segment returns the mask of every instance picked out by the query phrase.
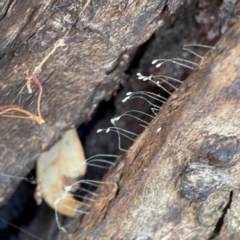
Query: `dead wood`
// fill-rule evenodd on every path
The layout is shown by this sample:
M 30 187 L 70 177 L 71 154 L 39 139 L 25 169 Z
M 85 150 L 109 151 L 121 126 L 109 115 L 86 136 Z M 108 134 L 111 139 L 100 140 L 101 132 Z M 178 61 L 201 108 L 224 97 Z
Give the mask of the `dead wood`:
M 89 214 L 80 217 L 80 221 L 70 222 L 72 229 L 71 239 L 211 239 L 215 238 L 224 239 L 239 239 L 240 213 L 239 195 L 240 153 L 240 71 L 240 22 L 238 22 L 217 44 L 207 55 L 186 81 L 181 86 L 179 90 L 172 95 L 158 115 L 144 132 L 139 137 L 123 158 L 119 158 L 116 165 L 105 178 L 106 185 L 98 190 L 99 195 Z M 66 239 L 66 235 L 62 234 L 58 239 Z M 161 132 L 156 130 L 161 127 Z
M 33 114 L 37 114 L 37 105 L 38 89 L 32 86 L 33 94 L 28 94 L 27 87 L 22 91 L 27 77 L 21 63 L 27 64 L 43 85 L 44 92 L 41 106 L 43 110 L 44 126 L 40 126 L 30 121 L 0 118 L 0 165 L 2 173 L 11 175 L 15 177 L 24 176 L 30 171 L 36 158 L 42 150 L 47 148 L 68 128 L 77 125 L 89 117 L 92 111 L 100 100 L 107 97 L 127 78 L 124 72 L 128 67 L 134 53 L 131 49 L 148 39 L 158 26 L 164 24 L 154 35 L 144 48 L 144 57 L 140 57 L 138 71 L 145 73 L 157 73 L 150 63 L 154 58 L 180 56 L 189 58 L 180 48 L 186 43 L 191 43 L 195 42 L 212 45 L 222 33 L 239 18 L 239 2 L 233 1 L 199 1 L 198 3 L 189 1 L 144 1 L 113 1 L 93 0 L 80 17 L 79 13 L 86 2 L 85 0 L 75 1 L 20 1 L 2 0 L 0 4 L 0 70 L 1 74 L 0 87 L 0 107 L 10 104 L 16 104 Z M 19 187 L 20 195 L 13 196 L 13 205 L 5 205 L 5 211 L 1 211 L 1 217 L 11 222 L 18 214 L 22 221 L 24 214 L 21 209 L 25 208 L 28 212 L 30 203 L 27 196 L 33 194 Z M 46 223 L 46 212 L 42 205 L 39 211 L 42 217 L 36 216 L 29 231 L 39 236 L 43 233 L 44 239 L 55 239 L 55 218 L 49 211 L 47 217 L 50 224 Z M 99 211 L 94 212 L 94 217 L 84 224 L 90 228 L 102 222 L 105 216 L 103 206 L 117 195 L 118 189 L 116 183 L 109 183 L 103 191 L 102 199 L 99 203 Z M 0 179 L 0 200 L 2 204 L 19 181 L 12 177 L 3 175 Z M 162 68 L 164 74 L 178 73 L 181 79 L 187 73 L 175 66 Z M 100 147 L 93 143 L 93 147 L 88 145 L 87 150 L 91 156 L 99 151 Z M 121 171 L 115 170 L 114 181 L 118 183 Z M 24 198 L 27 203 L 24 208 L 20 203 L 15 203 Z M 131 129 L 135 128 L 135 123 L 124 122 Z M 183 7 L 179 13 L 175 11 L 182 3 Z M 234 147 L 235 137 L 228 143 Z M 210 158 L 214 163 L 216 158 L 213 153 Z M 79 231 L 79 223 L 72 225 Z M 133 76 L 136 72 L 132 72 L 132 79 L 137 80 Z M 170 16 L 169 11 L 177 13 Z M 127 91 L 136 90 L 137 82 L 134 88 Z M 46 231 L 52 236 L 47 238 Z M 234 10 L 233 17 L 228 18 Z M 124 108 L 119 107 L 121 114 Z M 28 239 L 25 234 L 22 239 Z M 134 58 L 139 58 L 138 53 Z M 95 138 L 95 143 L 100 140 Z
M 66 129 L 79 124 L 88 118 L 99 101 L 112 94 L 125 79 L 124 73 L 131 59 L 131 50 L 147 40 L 160 25 L 159 16 L 165 4 L 164 0 L 152 1 L 138 1 L 134 2 L 124 1 L 111 1 L 111 5 L 106 1 L 92 1 L 83 13 L 79 14 L 86 1 L 58 1 L 50 0 L 34 1 L 30 0 L 22 1 L 13 1 L 5 0 L 0 2 L 0 73 L 1 77 L 0 86 L 0 107 L 16 104 L 34 115 L 36 111 L 37 97 L 38 92 L 35 87 L 32 94 L 28 94 L 27 88 L 21 91 L 26 82 L 25 70 L 21 64 L 26 64 L 43 85 L 43 95 L 41 101 L 41 110 L 45 123 L 41 126 L 34 122 L 22 119 L 10 119 L 0 117 L 0 167 L 2 175 L 0 177 L 0 187 L 1 203 L 11 193 L 19 182 L 15 177 L 23 177 L 32 169 L 35 161 L 40 152 L 53 144 Z

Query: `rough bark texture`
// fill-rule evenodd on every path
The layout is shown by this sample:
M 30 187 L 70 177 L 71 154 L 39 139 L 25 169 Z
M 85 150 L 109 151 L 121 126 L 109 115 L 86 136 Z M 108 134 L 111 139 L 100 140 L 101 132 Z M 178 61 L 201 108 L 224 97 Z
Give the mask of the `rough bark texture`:
M 239 18 L 240 3 L 235 1 L 165 1 L 115 1 L 93 0 L 81 17 L 78 15 L 86 1 L 17 1 L 5 0 L 0 2 L 0 70 L 1 74 L 0 89 L 0 106 L 14 103 L 34 113 L 36 109 L 37 88 L 34 88 L 34 94 L 29 95 L 26 89 L 20 91 L 26 82 L 22 63 L 26 63 L 33 72 L 53 48 L 55 43 L 61 38 L 67 46 L 58 47 L 43 65 L 41 71 L 36 71 L 36 75 L 43 84 L 44 92 L 42 103 L 42 110 L 46 124 L 40 126 L 33 122 L 14 119 L 0 119 L 0 168 L 2 173 L 17 176 L 25 176 L 31 169 L 36 158 L 43 149 L 48 147 L 68 128 L 79 124 L 89 117 L 99 101 L 111 95 L 128 77 L 124 72 L 127 68 L 130 79 L 128 86 L 118 95 L 114 104 L 115 110 L 106 116 L 103 127 L 100 122 L 91 129 L 84 144 L 87 157 L 100 153 L 109 153 L 116 154 L 117 145 L 116 136 L 96 136 L 96 129 L 109 127 L 109 119 L 137 106 L 143 111 L 147 109 L 142 102 L 130 102 L 126 104 L 120 104 L 126 92 L 130 91 L 145 90 L 154 91 L 162 94 L 162 90 L 156 89 L 146 83 L 141 85 L 136 80 L 136 71 L 147 75 L 160 73 L 150 64 L 154 58 L 165 58 L 180 57 L 195 61 L 196 57 L 182 50 L 182 45 L 190 43 L 215 44 L 217 40 Z M 70 227 L 67 235 L 60 235 L 61 239 L 95 238 L 117 239 L 123 235 L 140 239 L 148 239 L 145 234 L 156 233 L 150 237 L 157 240 L 161 233 L 168 239 L 174 239 L 175 228 L 181 226 L 183 231 L 199 230 L 199 228 L 189 229 L 198 224 L 195 220 L 190 227 L 185 230 L 181 219 L 187 219 L 190 215 L 183 216 L 186 210 L 181 203 L 186 203 L 186 207 L 190 206 L 189 212 L 195 217 L 193 209 L 196 203 L 191 203 L 182 197 L 173 208 L 173 195 L 179 198 L 178 189 L 180 184 L 182 193 L 190 199 L 198 198 L 202 201 L 196 211 L 203 214 L 199 218 L 202 225 L 211 223 L 210 232 L 220 215 L 228 209 L 230 201 L 235 195 L 224 190 L 217 195 L 210 195 L 204 206 L 203 201 L 212 190 L 199 192 L 193 185 L 188 184 L 182 185 L 176 180 L 184 171 L 190 159 L 183 164 L 180 155 L 175 154 L 177 149 L 173 135 L 176 130 L 181 138 L 184 130 L 195 131 L 186 127 L 179 134 L 179 125 L 173 110 L 173 120 L 170 115 L 165 115 L 159 124 L 166 120 L 169 124 L 156 136 L 162 140 L 155 139 L 157 125 L 145 132 L 128 154 L 110 174 L 107 178 L 109 183 L 102 189 L 98 190 L 100 195 L 88 218 L 81 219 L 81 228 L 78 217 L 69 223 Z M 33 194 L 28 189 L 20 186 L 11 199 L 0 211 L 0 218 L 10 221 L 18 216 L 22 225 L 25 214 L 23 209 L 30 213 L 29 206 L 35 203 L 26 196 Z M 25 229 L 42 239 L 55 239 L 57 234 L 54 213 L 43 204 L 31 224 Z M 206 138 L 210 145 L 219 150 L 208 154 L 209 161 L 216 164 L 218 158 L 227 160 L 234 154 L 239 138 L 234 137 L 226 138 L 218 133 Z M 6 176 L 0 176 L 0 199 L 3 203 L 14 189 L 19 180 Z M 162 66 L 160 74 L 174 77 L 183 80 L 190 72 L 175 65 Z M 173 148 L 173 153 L 176 157 L 176 166 L 169 165 L 173 158 L 158 160 L 160 148 L 169 143 Z M 212 218 L 210 197 L 218 196 L 223 203 Z M 131 120 L 119 123 L 120 127 L 135 131 L 137 124 Z M 186 88 L 178 93 L 179 99 L 191 93 L 191 89 Z M 135 51 L 135 47 L 148 39 L 155 30 L 155 33 L 148 42 Z M 168 183 L 170 187 L 165 189 L 166 194 L 160 188 L 163 184 L 160 180 Z M 181 181 L 186 184 L 191 180 L 187 174 Z M 129 214 L 129 225 L 125 214 L 129 209 L 134 209 Z M 22 232 L 22 240 L 33 239 Z M 112 222 L 109 227 L 105 224 L 109 215 Z M 162 232 L 166 223 L 166 232 L 173 226 L 168 235 Z M 228 153 L 221 156 L 221 145 Z M 232 219 L 229 212 L 225 217 L 230 223 Z M 91 177 L 98 178 L 99 168 Z M 196 175 L 201 179 L 201 173 L 197 167 Z M 188 124 L 193 119 L 189 117 L 183 124 Z M 5 222 L 0 222 L 0 229 L 4 228 Z M 190 158 L 190 152 L 181 154 Z M 180 226 L 176 225 L 175 219 L 179 219 Z M 98 233 L 97 229 L 102 230 L 104 236 Z M 147 150 L 152 153 L 146 152 L 145 144 L 149 145 Z M 189 171 L 195 174 L 194 169 L 190 167 Z M 72 235 L 71 227 L 77 231 Z M 135 158 L 138 150 L 140 159 Z M 0 238 L 7 239 L 0 233 Z M 162 139 L 161 134 L 165 136 L 166 140 Z M 122 225 L 126 220 L 126 228 Z M 176 188 L 172 185 L 177 181 Z M 228 43 L 221 48 L 227 48 Z M 117 206 L 117 200 L 122 207 Z M 155 195 L 160 201 L 156 202 Z M 172 174 L 173 169 L 177 174 Z M 204 51 L 200 49 L 202 56 Z M 207 63 L 209 67 L 214 65 Z M 197 83 L 200 89 L 201 83 Z M 184 146 L 180 144 L 178 149 Z M 169 205 L 165 201 L 169 201 Z
M 106 185 L 98 190 L 99 196 L 87 215 L 81 217 L 81 224 L 72 222 L 70 224 L 75 231 L 70 239 L 211 239 L 215 238 L 226 239 L 239 239 L 240 209 L 239 201 L 240 147 L 240 104 L 240 22 L 238 22 L 217 44 L 207 55 L 186 81 L 181 86 L 179 90 L 172 95 L 159 114 L 150 125 L 136 141 L 123 158 L 119 158 L 116 166 L 105 179 Z M 66 235 L 62 235 L 58 239 L 66 239 Z M 161 127 L 161 132 L 156 130 Z
M 108 1 L 92 1 L 81 17 L 79 13 L 86 1 L 55 1 L 51 0 L 39 1 L 5 1 L 1 2 L 0 8 L 1 12 L 0 33 L 0 72 L 1 76 L 0 91 L 0 106 L 19 103 L 21 107 L 34 113 L 36 109 L 37 88 L 30 96 L 26 90 L 20 93 L 23 86 L 26 82 L 22 63 L 27 64 L 43 84 L 42 113 L 46 123 L 40 126 L 36 123 L 24 120 L 0 118 L 0 168 L 2 173 L 14 176 L 25 176 L 33 166 L 35 160 L 41 151 L 53 143 L 61 134 L 63 130 L 81 122 L 89 116 L 98 102 L 118 88 L 119 83 L 124 81 L 123 72 L 130 61 L 129 50 L 146 41 L 160 25 L 159 16 L 165 4 L 164 0 L 152 1 L 111 1 L 110 5 Z M 1 176 L 0 183 L 1 201 L 3 202 L 19 182 L 16 178 Z M 42 62 L 60 38 L 67 45 L 58 47 L 54 53 L 42 64 Z

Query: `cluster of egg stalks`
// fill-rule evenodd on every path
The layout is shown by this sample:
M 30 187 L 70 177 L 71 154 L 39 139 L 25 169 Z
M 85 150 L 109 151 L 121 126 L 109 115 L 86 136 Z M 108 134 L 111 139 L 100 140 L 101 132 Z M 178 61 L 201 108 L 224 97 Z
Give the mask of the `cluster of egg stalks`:
M 97 194 L 81 187 L 81 182 L 95 187 L 105 183 L 100 181 L 78 180 L 85 175 L 88 165 L 89 165 L 101 168 L 107 168 L 115 163 L 102 158 L 114 158 L 118 157 L 114 155 L 102 154 L 96 155 L 86 160 L 83 148 L 77 133 L 76 129 L 71 129 L 65 133 L 62 137 L 50 150 L 43 152 L 37 161 L 37 179 L 38 185 L 35 196 L 37 203 L 40 204 L 43 198 L 47 203 L 47 204 L 55 210 L 56 219 L 59 229 L 66 231 L 64 227 L 60 223 L 58 217 L 58 212 L 69 217 L 73 217 L 78 213 L 88 214 L 81 210 L 81 206 L 88 204 L 76 200 L 73 193 L 78 189 L 80 189 L 91 195 L 95 195 Z M 125 102 L 130 99 L 137 98 L 143 99 L 150 104 L 152 115 L 136 110 L 132 110 L 112 119 L 111 122 L 113 126 L 106 129 L 99 129 L 97 132 L 105 131 L 107 133 L 111 131 L 116 132 L 118 136 L 119 150 L 127 151 L 121 147 L 121 137 L 125 137 L 133 141 L 138 136 L 134 133 L 117 127 L 115 123 L 122 117 L 127 115 L 134 118 L 140 122 L 140 126 L 146 128 L 149 123 L 136 116 L 139 113 L 143 114 L 152 120 L 161 109 L 161 105 L 168 99 L 160 95 L 151 92 L 142 91 L 138 92 L 128 92 L 126 98 L 121 101 Z M 182 81 L 168 76 L 161 75 L 153 76 L 145 76 L 140 73 L 137 73 L 138 80 L 151 82 L 165 91 L 170 97 L 171 93 L 168 89 L 169 86 L 172 90 L 177 90 Z M 157 59 L 152 62 L 157 68 L 161 67 L 164 63 L 170 62 L 193 70 L 198 64 L 194 62 L 179 58 L 174 58 L 172 59 Z M 185 45 L 183 49 L 192 53 L 201 59 L 204 58 L 187 47 L 193 46 L 209 48 L 213 47 L 197 44 L 193 45 Z M 80 198 L 91 201 L 91 198 L 85 197 L 84 195 Z M 102 166 L 101 163 L 107 164 L 107 167 Z M 161 132 L 161 127 L 156 130 Z

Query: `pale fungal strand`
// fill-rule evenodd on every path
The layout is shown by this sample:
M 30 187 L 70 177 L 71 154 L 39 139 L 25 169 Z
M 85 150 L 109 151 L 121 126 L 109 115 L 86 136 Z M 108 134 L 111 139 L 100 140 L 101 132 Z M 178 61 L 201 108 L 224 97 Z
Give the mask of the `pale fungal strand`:
M 55 200 L 54 205 L 56 222 L 59 229 L 65 231 L 63 232 L 67 232 L 66 230 L 61 224 L 59 220 L 58 213 L 58 206 L 61 202 L 62 201 L 66 202 L 66 200 L 69 200 L 68 197 L 71 191 L 75 190 L 75 188 L 73 187 L 77 186 L 77 187 L 82 183 L 88 184 L 88 185 L 97 187 L 102 184 L 106 184 L 104 182 L 92 180 L 83 180 L 85 179 L 77 181 L 71 185 L 67 186 L 64 188 L 64 192 L 60 197 Z M 63 204 L 63 206 L 67 209 L 71 211 L 74 211 L 75 213 L 88 214 L 88 212 L 74 208 L 68 206 L 70 205 Z M 89 190 L 82 188 L 78 188 L 85 192 L 95 196 L 97 196 L 99 195 Z M 79 201 L 73 200 L 75 199 L 70 198 L 70 202 L 71 201 L 74 203 Z M 79 202 L 82 205 L 91 206 L 91 205 L 85 203 Z
M 159 110 L 160 109 L 152 108 L 151 109 L 151 110 L 155 116 L 158 114 Z
M 182 47 L 200 47 L 205 48 L 214 49 L 217 47 L 213 46 L 201 44 L 197 44 L 195 43 L 193 44 L 186 44 Z
M 113 131 L 115 130 L 116 131 L 120 131 L 133 135 L 137 137 L 138 135 L 134 133 L 121 128 L 115 127 L 110 127 L 106 129 L 99 129 L 98 128 L 97 133 L 104 131 L 106 131 L 106 133 L 110 133 L 108 132 Z
M 177 65 L 182 66 L 188 68 L 192 70 L 197 66 L 198 66 L 198 64 L 192 61 L 186 60 L 187 59 L 177 58 L 173 58 L 171 59 L 157 59 L 152 61 L 153 66 L 154 65 L 156 64 L 156 68 L 158 68 L 162 66 L 163 64 L 168 62 L 173 63 Z M 188 64 L 190 65 L 187 65 Z
M 190 49 L 189 49 L 186 47 L 181 48 L 185 51 L 189 52 L 194 55 L 200 58 L 200 59 L 204 59 L 202 58 L 204 57 L 199 54 Z
M 77 194 L 74 192 L 74 195 L 76 198 L 80 198 L 88 201 L 95 202 L 95 200 L 85 196 Z
M 158 82 L 153 81 L 154 76 L 153 75 L 147 76 L 142 75 L 141 73 L 137 73 L 138 79 L 138 80 L 149 81 L 153 83 L 159 87 L 164 91 L 168 93 L 170 96 L 171 94 L 171 92 L 170 92 L 165 88 Z
M 19 102 L 19 106 L 21 103 L 21 95 L 24 89 L 27 85 L 28 83 L 29 85 L 29 81 L 27 81 L 23 86 L 13 101 L 12 102 L 12 106 L 13 104 L 20 95 Z
M 118 147 L 120 151 L 124 151 L 124 152 L 128 150 L 122 148 L 121 145 L 121 136 L 123 136 L 130 140 L 134 141 L 135 139 L 131 137 L 130 137 L 127 135 L 125 133 L 133 135 L 137 137 L 138 135 L 132 132 L 128 131 L 127 130 L 116 127 L 115 122 L 119 117 L 117 117 L 112 119 L 111 118 L 111 122 L 114 126 L 115 127 L 111 127 L 107 129 L 99 129 L 97 132 L 97 133 L 102 131 L 105 130 L 106 130 L 106 134 L 107 133 L 110 131 L 116 132 L 118 136 Z
M 108 166 L 113 165 L 115 165 L 115 163 L 107 160 L 105 159 L 101 159 L 98 157 L 102 157 L 107 158 L 105 157 L 113 158 L 117 158 L 118 156 L 119 155 L 103 154 L 99 154 L 95 155 L 91 157 L 86 160 L 79 166 L 75 168 L 75 171 L 79 171 L 77 170 L 83 166 L 81 165 L 93 166 L 95 167 L 108 169 L 110 167 L 106 167 L 99 164 L 99 165 L 95 163 L 102 163 L 110 165 Z
M 138 79 L 138 80 L 149 81 L 153 83 L 159 87 L 164 91 L 170 95 L 171 95 L 171 92 L 161 85 L 164 83 L 168 85 L 174 89 L 175 90 L 179 89 L 178 88 L 171 84 L 168 80 L 170 80 L 180 83 L 182 83 L 183 82 L 175 78 L 170 77 L 163 75 L 159 75 L 155 76 L 151 75 L 149 76 L 145 76 L 140 73 L 137 73 Z M 161 81 L 154 81 L 155 79 Z M 124 100 L 126 101 L 127 99 L 125 98 Z M 164 79 L 165 78 L 167 79 Z
M 82 179 L 80 180 L 75 182 L 71 185 L 67 186 L 64 188 L 64 192 L 76 191 L 74 190 L 79 189 L 80 189 L 93 195 L 97 196 L 99 195 L 95 193 L 90 191 L 83 188 L 80 188 L 79 185 L 81 183 L 88 184 L 88 185 L 97 187 L 101 184 L 103 184 L 105 183 L 100 181 L 94 180 L 90 180 Z
M 156 77 L 154 78 L 161 80 L 156 82 L 158 83 L 157 84 L 162 86 L 163 83 L 165 83 L 171 87 L 175 90 L 179 89 L 178 88 L 165 80 L 161 78 Z
M 141 111 L 137 110 L 130 110 L 126 112 L 119 116 L 118 118 L 120 118 L 126 114 L 127 113 L 133 112 L 142 114 L 153 119 L 154 117 L 151 115 Z M 111 123 L 112 121 L 114 119 L 111 119 Z
M 138 93 L 143 93 L 147 94 L 152 97 L 153 97 L 153 96 L 162 100 L 167 101 L 167 98 L 164 97 L 159 94 L 157 94 L 147 91 L 140 91 L 136 92 L 127 92 L 126 94 L 127 96 L 132 95 Z
M 118 137 L 118 149 L 121 151 L 128 151 L 125 149 L 121 148 L 121 135 L 126 137 L 127 139 L 128 137 L 128 136 L 124 134 L 119 132 L 119 130 L 115 131 L 113 131 L 117 133 Z M 107 134 L 107 129 L 98 129 L 97 132 L 98 133 L 105 131 Z
M 183 50 L 187 51 L 196 56 L 200 58 L 201 59 L 205 58 L 204 57 L 190 49 L 188 48 L 191 47 L 198 47 L 211 49 L 215 49 L 215 47 L 207 45 L 197 44 L 186 44 L 183 46 Z
M 162 103 L 160 104 L 165 103 L 165 102 L 166 101 L 161 99 L 148 94 L 149 93 L 145 93 L 140 91 L 141 92 L 136 92 L 130 96 L 131 99 L 134 95 L 136 98 L 136 94 L 137 96 L 142 94 L 143 95 L 148 97 L 156 101 Z
M 129 98 L 130 95 L 130 97 L 138 95 L 142 95 L 141 94 L 148 97 L 161 103 L 165 103 L 167 99 L 158 94 L 150 93 L 152 92 L 143 91 L 139 91 L 137 92 L 129 92 L 126 94 Z
M 129 131 L 119 128 L 115 127 L 110 127 L 106 129 L 99 129 L 98 128 L 97 133 L 103 132 L 101 131 L 106 131 L 104 132 L 109 133 L 110 131 L 118 133 L 123 136 L 133 141 L 134 141 L 134 139 L 125 134 L 126 133 L 128 133 L 136 136 L 137 137 L 138 135 Z M 123 133 L 124 131 L 125 133 Z
M 115 122 L 120 120 L 120 118 L 124 116 L 128 116 L 134 118 L 139 121 L 148 125 L 149 123 L 143 120 L 142 119 L 131 114 L 130 113 L 134 112 L 143 114 L 144 115 L 151 118 L 151 119 L 155 118 L 153 116 L 145 113 L 141 111 L 135 110 L 130 110 L 126 112 L 119 116 L 112 119 L 111 118 L 111 123 L 114 125 Z
M 180 80 L 175 78 L 164 75 L 155 75 L 157 76 L 153 76 L 153 78 L 160 78 L 165 80 L 163 81 L 167 81 L 163 78 L 166 78 L 167 80 L 171 80 L 178 83 L 182 84 L 184 82 Z
M 115 164 L 112 162 L 102 159 L 92 159 L 94 160 L 90 160 L 87 162 L 86 163 L 87 166 L 92 166 L 100 168 L 107 169 L 110 167 L 108 166 L 109 167 L 102 166 L 103 163 L 106 164 L 114 166 Z M 99 165 L 95 163 L 102 163 L 101 164 L 101 165 L 99 164 Z
M 155 104 L 154 104 L 146 98 L 141 96 L 136 96 L 132 95 L 134 96 L 129 96 L 123 99 L 122 102 L 126 102 L 128 100 L 132 99 L 139 98 L 144 100 L 152 106 L 159 109 L 160 111 L 161 107 L 160 107 Z

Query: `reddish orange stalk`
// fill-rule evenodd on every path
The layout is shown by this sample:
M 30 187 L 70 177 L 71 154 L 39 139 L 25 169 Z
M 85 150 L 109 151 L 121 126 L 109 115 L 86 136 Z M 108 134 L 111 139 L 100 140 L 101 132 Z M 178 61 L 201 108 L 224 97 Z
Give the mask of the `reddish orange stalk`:
M 27 66 L 26 64 L 23 64 L 23 67 L 27 70 L 26 73 L 29 78 L 30 79 L 38 86 L 39 90 L 38 98 L 37 107 L 38 115 L 41 119 L 42 118 L 40 108 L 41 104 L 41 100 L 43 89 L 41 84 L 39 80 L 38 80 Z
M 23 66 L 26 70 L 27 77 L 28 81 L 30 81 L 34 82 L 37 86 L 39 90 L 37 105 L 37 107 L 38 115 L 35 115 L 26 110 L 23 109 L 16 105 L 8 105 L 0 107 L 0 116 L 4 117 L 13 118 L 27 119 L 36 121 L 40 124 L 44 123 L 45 122 L 43 118 L 42 117 L 40 107 L 41 103 L 41 99 L 43 90 L 42 86 L 39 80 L 38 80 L 27 66 L 26 64 L 23 64 Z M 14 115 L 10 115 L 4 114 L 11 111 L 15 111 L 23 113 L 27 115 L 27 116 Z

